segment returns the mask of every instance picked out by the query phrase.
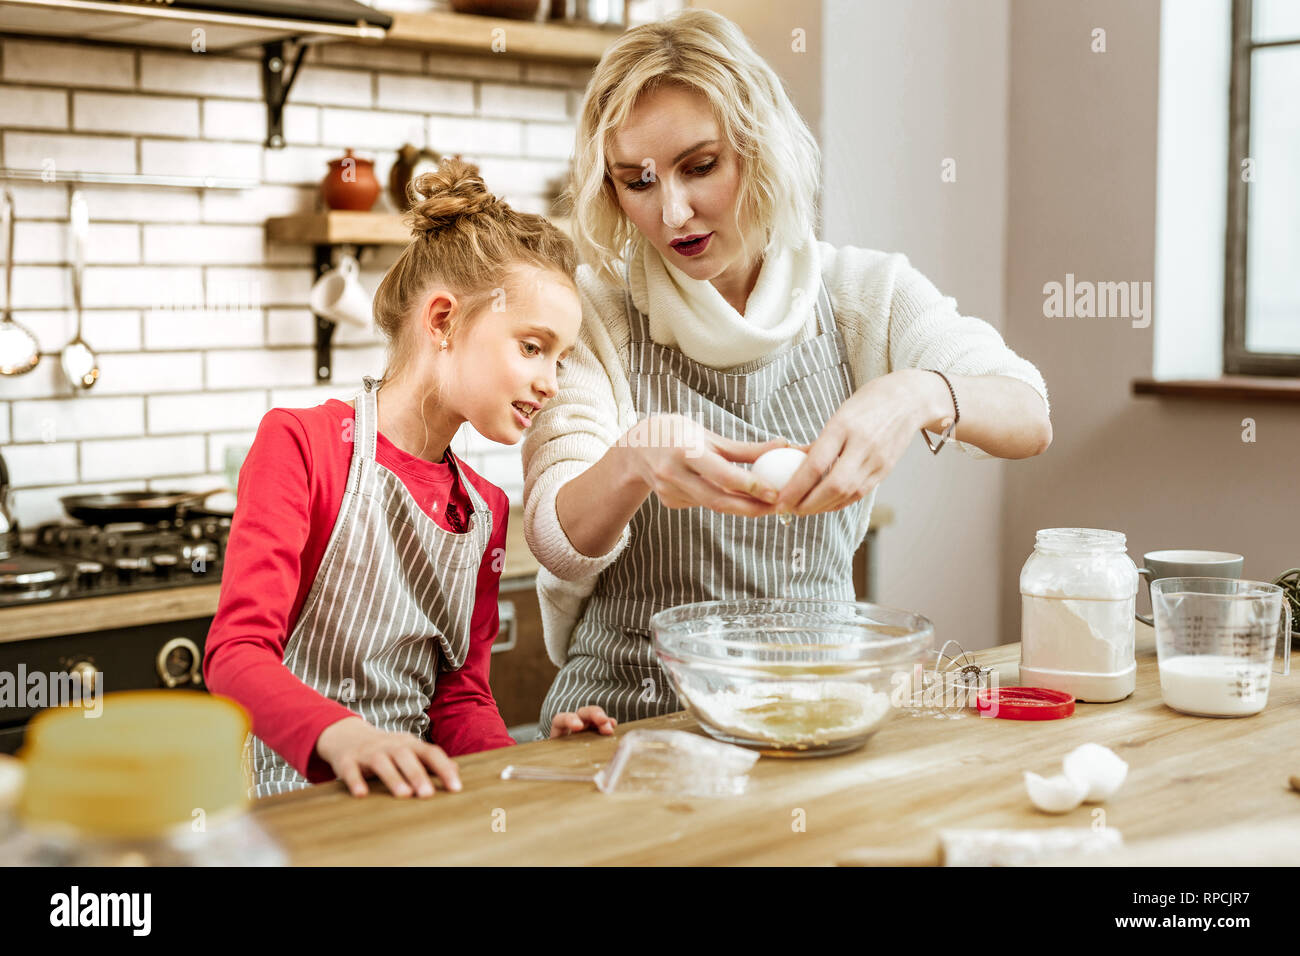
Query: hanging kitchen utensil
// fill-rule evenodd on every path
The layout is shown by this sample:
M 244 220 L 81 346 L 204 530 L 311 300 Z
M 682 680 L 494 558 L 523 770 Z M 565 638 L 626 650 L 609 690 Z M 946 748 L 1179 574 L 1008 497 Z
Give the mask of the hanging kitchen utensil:
M 76 317 L 76 335 L 64 348 L 61 354 L 61 365 L 70 385 L 75 389 L 88 389 L 94 385 L 99 376 L 99 369 L 96 355 L 82 338 L 82 290 L 85 259 L 85 248 L 89 227 L 89 214 L 84 198 L 80 191 L 74 191 L 70 205 L 70 228 L 73 264 L 73 288 Z
M 189 511 L 191 503 L 196 507 L 208 497 L 226 489 L 219 488 L 200 492 L 172 492 L 144 491 L 62 496 L 60 501 L 66 513 L 74 519 L 93 525 L 127 522 L 154 522 L 169 521 L 177 517 L 180 510 Z
M 4 192 L 5 215 L 7 222 L 7 237 L 5 267 L 5 303 L 3 319 L 0 323 L 0 375 L 12 376 L 24 374 L 32 370 L 39 363 L 39 347 L 35 336 L 26 328 L 12 319 L 12 275 L 16 211 L 12 192 L 7 188 Z

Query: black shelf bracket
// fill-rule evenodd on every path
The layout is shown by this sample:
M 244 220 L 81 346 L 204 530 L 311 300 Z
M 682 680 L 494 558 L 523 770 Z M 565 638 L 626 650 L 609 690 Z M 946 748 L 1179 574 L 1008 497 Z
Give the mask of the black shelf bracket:
M 337 322 L 314 313 L 316 329 L 315 379 L 318 385 L 330 383 L 332 378 L 332 341 Z M 318 279 L 333 268 L 333 258 L 334 246 L 326 244 L 314 245 L 315 279 Z
M 299 73 L 308 45 L 299 41 L 294 55 L 292 69 L 288 67 L 289 41 L 277 41 L 263 45 L 262 70 L 264 99 L 267 109 L 267 134 L 264 146 L 278 150 L 286 145 L 283 132 L 283 111 L 291 88 Z

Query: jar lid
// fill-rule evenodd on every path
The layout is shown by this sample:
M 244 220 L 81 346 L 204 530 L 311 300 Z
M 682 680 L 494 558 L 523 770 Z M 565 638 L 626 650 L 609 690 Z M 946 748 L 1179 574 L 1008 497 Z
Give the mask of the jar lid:
M 1099 551 L 1124 550 L 1126 543 L 1126 535 L 1122 532 L 1102 529 L 1082 528 L 1049 528 L 1036 531 L 1036 545 L 1060 550 L 1075 551 Z
M 242 709 L 227 699 L 196 691 L 154 690 L 104 694 L 95 710 L 88 706 L 59 707 L 41 712 L 29 723 L 21 756 L 26 768 L 26 784 L 17 809 L 26 826 L 66 826 L 98 836 L 139 837 L 155 835 L 179 824 L 193 823 L 201 810 L 204 819 L 247 806 L 249 797 L 241 756 L 250 722 Z
M 1015 686 L 981 691 L 977 694 L 977 708 L 981 715 L 1014 720 L 1051 720 L 1071 716 L 1075 710 L 1075 699 L 1071 693 L 1045 688 Z

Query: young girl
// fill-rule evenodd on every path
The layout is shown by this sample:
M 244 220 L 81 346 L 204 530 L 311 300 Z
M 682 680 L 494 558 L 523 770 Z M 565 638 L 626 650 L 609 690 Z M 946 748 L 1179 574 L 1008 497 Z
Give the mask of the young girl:
M 447 446 L 465 421 L 490 440 L 515 445 L 539 409 L 556 395 L 556 368 L 577 339 L 581 313 L 573 278 L 577 260 L 571 242 L 541 216 L 518 213 L 488 193 L 474 166 L 451 159 L 413 185 L 412 241 L 381 283 L 374 300 L 375 321 L 389 342 L 387 369 L 379 383 L 367 378 L 354 403 L 331 400 L 311 409 L 273 409 L 264 418 L 240 474 L 238 502 L 226 553 L 220 602 L 206 645 L 205 676 L 209 690 L 240 702 L 253 718 L 247 757 L 257 798 L 339 777 L 356 797 L 366 794 L 365 775 L 377 775 L 395 796 L 432 795 L 431 769 L 449 790 L 461 789 L 453 755 L 512 745 L 488 684 L 490 653 L 498 629 L 498 587 L 509 506 L 507 496 L 459 461 Z M 552 737 L 589 727 L 611 735 L 615 723 L 599 707 L 563 714 Z

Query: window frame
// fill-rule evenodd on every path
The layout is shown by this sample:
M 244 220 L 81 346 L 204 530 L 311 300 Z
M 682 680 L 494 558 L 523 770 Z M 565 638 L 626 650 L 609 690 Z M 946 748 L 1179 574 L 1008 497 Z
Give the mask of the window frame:
M 1256 42 L 1252 36 L 1254 0 L 1232 0 L 1228 136 L 1228 178 L 1224 293 L 1223 374 L 1300 376 L 1300 354 L 1250 351 L 1246 347 L 1246 314 L 1249 190 L 1241 175 L 1243 161 L 1250 156 L 1251 83 L 1254 50 L 1281 46 L 1300 46 L 1300 38 Z

